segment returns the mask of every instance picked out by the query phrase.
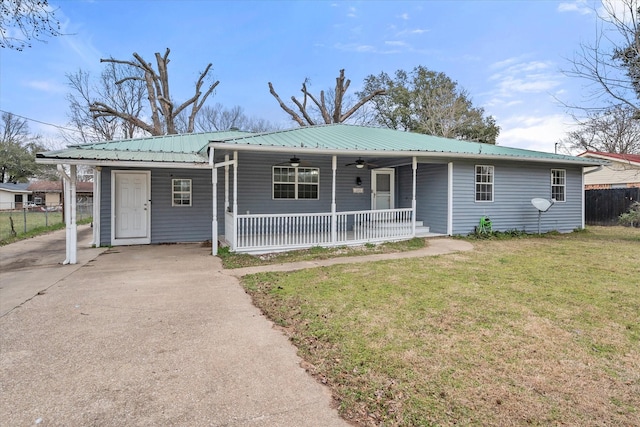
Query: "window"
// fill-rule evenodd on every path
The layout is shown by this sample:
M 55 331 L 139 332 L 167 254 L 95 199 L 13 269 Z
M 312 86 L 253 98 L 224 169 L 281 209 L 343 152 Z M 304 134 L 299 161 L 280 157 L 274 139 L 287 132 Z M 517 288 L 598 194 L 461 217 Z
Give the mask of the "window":
M 319 199 L 319 168 L 275 166 L 273 168 L 273 199 Z
M 192 184 L 192 179 L 172 179 L 172 206 L 191 206 Z
M 551 169 L 551 198 L 558 202 L 565 202 L 566 174 L 566 170 L 562 169 Z
M 494 167 L 495 166 L 477 165 L 475 169 L 475 198 L 476 202 L 492 202 L 493 200 Z

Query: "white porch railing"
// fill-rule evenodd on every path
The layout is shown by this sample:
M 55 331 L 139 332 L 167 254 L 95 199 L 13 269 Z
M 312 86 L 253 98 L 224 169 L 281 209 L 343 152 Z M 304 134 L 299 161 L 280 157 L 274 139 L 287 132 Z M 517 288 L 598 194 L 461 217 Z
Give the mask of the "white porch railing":
M 389 241 L 413 237 L 413 210 L 409 208 L 396 209 L 338 212 L 334 215 L 329 213 L 281 214 L 252 214 L 236 216 L 237 223 L 235 228 L 232 213 L 225 213 L 225 238 L 233 251 L 241 252 L 285 250 L 318 246 L 336 246 Z M 332 229 L 336 230 L 333 237 Z

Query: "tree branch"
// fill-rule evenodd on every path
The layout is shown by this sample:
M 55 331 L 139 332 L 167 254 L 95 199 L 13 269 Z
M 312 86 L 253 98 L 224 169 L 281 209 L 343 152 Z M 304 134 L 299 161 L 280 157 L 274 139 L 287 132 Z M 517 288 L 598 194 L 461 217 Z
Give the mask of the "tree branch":
M 376 96 L 381 95 L 385 95 L 387 90 L 381 89 L 377 90 L 361 99 L 350 109 L 339 117 L 340 123 L 344 122 L 360 108 L 366 103 Z
M 102 117 L 112 117 L 114 116 L 133 123 L 140 128 L 153 135 L 154 128 L 143 121 L 137 117 L 129 114 L 118 111 L 107 105 L 103 103 L 99 102 L 95 102 L 90 105 L 89 111 L 92 112 L 95 118 Z
M 275 97 L 279 104 L 281 108 L 291 116 L 293 120 L 294 120 L 301 126 L 305 126 L 305 124 L 302 118 L 284 103 L 279 96 L 275 91 L 271 82 L 267 82 L 270 89 L 270 93 Z

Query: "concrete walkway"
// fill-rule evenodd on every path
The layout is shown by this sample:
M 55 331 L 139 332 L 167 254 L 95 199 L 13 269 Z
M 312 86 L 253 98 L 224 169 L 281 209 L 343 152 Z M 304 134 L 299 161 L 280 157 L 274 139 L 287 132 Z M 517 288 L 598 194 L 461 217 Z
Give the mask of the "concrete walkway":
M 430 256 L 442 255 L 455 252 L 466 251 L 473 249 L 473 246 L 469 242 L 447 238 L 436 238 L 428 240 L 429 244 L 425 247 L 414 251 L 346 257 L 339 257 L 328 259 L 269 265 L 226 270 L 225 273 L 237 277 L 241 277 L 250 274 L 269 271 L 293 271 L 315 267 L 378 261 L 400 259 L 425 257 Z
M 0 418 L 2 425 L 231 426 L 344 426 L 349 425 L 339 417 L 329 390 L 317 382 L 301 368 L 295 347 L 254 307 L 235 277 L 257 270 L 223 270 L 219 258 L 210 256 L 210 249 L 196 244 L 119 247 L 107 250 L 82 247 L 79 251 L 80 264 L 63 266 L 44 260 L 40 253 L 49 252 L 59 261 L 64 257 L 64 231 L 61 244 L 50 234 L 21 245 L 13 244 L 0 248 L 0 298 L 3 310 L 0 316 Z M 449 239 L 432 240 L 429 248 L 442 248 L 436 252 L 466 249 Z M 339 262 L 362 262 L 362 257 L 318 261 L 311 266 Z M 266 267 L 270 270 L 308 268 L 307 263 Z M 426 256 L 407 252 L 403 256 Z

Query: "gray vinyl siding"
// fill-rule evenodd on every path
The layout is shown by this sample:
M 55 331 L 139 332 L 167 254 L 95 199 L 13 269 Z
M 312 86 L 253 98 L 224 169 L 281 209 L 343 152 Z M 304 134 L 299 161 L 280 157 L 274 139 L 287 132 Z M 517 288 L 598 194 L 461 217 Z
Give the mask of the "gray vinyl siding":
M 199 242 L 211 239 L 212 203 L 211 170 L 175 169 L 153 169 L 151 175 L 151 243 L 186 242 Z M 172 179 L 192 179 L 192 206 L 172 206 Z
M 395 179 L 395 208 L 412 208 L 413 188 L 413 171 L 411 165 L 407 165 L 396 168 Z
M 418 163 L 416 175 L 416 221 L 423 221 L 424 225 L 429 227 L 432 232 L 445 234 L 447 230 L 447 164 L 428 164 Z M 410 208 L 413 195 L 413 176 L 411 164 L 397 168 L 396 179 L 396 187 L 397 193 L 396 206 L 400 208 Z
M 481 216 L 490 216 L 494 230 L 505 231 L 515 229 L 537 233 L 537 210 L 529 203 L 533 197 L 551 198 L 551 169 L 566 169 L 566 202 L 558 202 L 546 213 L 542 214 L 541 228 L 543 232 L 553 230 L 567 232 L 582 226 L 582 168 L 573 166 L 569 167 L 517 162 L 489 162 L 455 161 L 453 168 L 453 234 L 463 235 L 472 232 L 479 222 Z M 211 171 L 207 169 L 151 169 L 151 243 L 207 241 L 211 239 L 212 199 Z M 331 212 L 332 168 L 330 156 L 310 156 L 302 159 L 303 165 L 320 169 L 319 200 L 273 200 L 272 166 L 285 162 L 292 156 L 285 154 L 262 154 L 240 152 L 238 174 L 238 213 L 243 214 L 314 213 Z M 416 205 L 417 211 L 416 218 L 437 233 L 447 233 L 447 217 L 448 171 L 447 164 L 419 163 L 417 173 Z M 336 208 L 338 212 L 368 210 L 371 206 L 371 170 L 345 166 L 346 161 L 338 157 L 336 192 Z M 100 245 L 111 245 L 111 168 L 106 167 L 102 169 L 101 192 L 101 222 Z M 494 202 L 475 202 L 475 164 L 494 165 Z M 411 207 L 412 191 L 412 170 L 410 164 L 396 168 L 396 207 Z M 171 178 L 192 179 L 192 207 L 171 207 Z M 224 234 L 224 168 L 218 168 L 218 234 Z M 229 204 L 233 207 L 233 167 L 229 167 Z M 354 193 L 357 176 L 361 178 L 363 193 Z
M 101 171 L 101 179 L 100 192 L 101 196 L 100 205 L 100 246 L 106 246 L 111 245 L 111 188 L 111 168 L 104 167 Z
M 551 199 L 551 169 L 566 169 L 566 202 L 556 202 L 548 212 L 541 214 L 541 232 L 553 231 L 568 232 L 580 227 L 582 223 L 582 169 L 578 167 L 566 167 L 554 165 L 508 162 L 477 162 L 455 161 L 453 169 L 453 234 L 463 235 L 474 231 L 482 216 L 488 216 L 491 220 L 494 230 L 505 231 L 516 229 L 531 233 L 538 230 L 538 212 L 531 204 L 531 199 L 537 197 Z M 494 202 L 475 202 L 475 164 L 490 165 L 494 166 Z
M 448 168 L 447 164 L 418 164 L 417 174 L 416 219 L 423 221 L 424 225 L 429 227 L 431 232 L 445 234 L 447 233 L 448 197 Z
M 273 199 L 272 167 L 288 160 L 292 156 L 284 154 L 265 154 L 239 153 L 238 182 L 238 214 L 267 214 L 296 213 L 310 213 L 331 212 L 332 186 L 332 165 L 330 156 L 318 157 L 304 157 L 302 166 L 319 168 L 320 175 L 319 184 L 319 200 L 291 200 Z M 346 211 L 370 209 L 370 190 L 371 172 L 366 169 L 358 169 L 352 166 L 347 168 L 344 161 L 338 163 L 336 175 L 336 211 Z M 358 176 L 362 181 L 363 194 L 352 193 Z M 218 184 L 219 192 L 224 193 L 224 175 L 220 175 Z M 229 180 L 233 181 L 232 167 Z
M 199 242 L 211 239 L 212 201 L 211 170 L 201 170 L 187 169 L 151 169 L 151 243 Z M 102 185 L 100 245 L 111 245 L 111 220 L 112 214 L 111 191 L 111 176 L 112 168 L 102 168 Z M 192 206 L 171 206 L 171 182 L 173 178 L 192 179 Z M 224 205 L 219 204 L 219 221 L 222 221 Z M 147 169 L 132 169 L 119 168 L 115 170 L 149 170 Z M 220 200 L 224 201 L 224 191 Z

